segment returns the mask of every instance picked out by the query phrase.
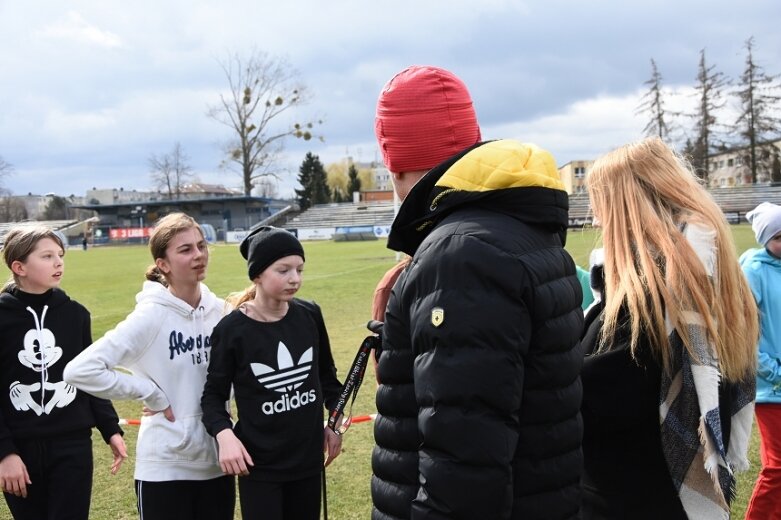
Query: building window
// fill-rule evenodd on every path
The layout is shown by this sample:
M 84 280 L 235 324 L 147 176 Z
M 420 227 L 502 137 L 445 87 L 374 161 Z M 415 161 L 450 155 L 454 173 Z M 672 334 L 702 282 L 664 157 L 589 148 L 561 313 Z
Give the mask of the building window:
M 743 160 L 742 157 L 738 156 L 735 160 L 735 164 L 736 166 L 740 166 L 743 164 Z
M 727 162 L 727 166 L 729 167 L 733 167 L 734 161 L 733 159 L 728 159 Z
M 576 178 L 581 179 L 585 176 L 585 167 L 576 167 L 574 168 L 575 176 Z

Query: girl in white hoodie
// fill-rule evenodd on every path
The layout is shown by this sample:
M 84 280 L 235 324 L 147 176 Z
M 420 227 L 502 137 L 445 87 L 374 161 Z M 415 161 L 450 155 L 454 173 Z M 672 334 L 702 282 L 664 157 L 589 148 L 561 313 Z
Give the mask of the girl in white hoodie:
M 105 399 L 133 399 L 143 401 L 144 411 L 136 447 L 135 484 L 139 514 L 142 520 L 172 519 L 193 520 L 232 520 L 235 506 L 235 486 L 233 477 L 224 475 L 220 468 L 215 443 L 202 424 L 200 400 L 210 358 L 212 329 L 222 317 L 224 305 L 203 283 L 209 259 L 207 244 L 200 226 L 190 217 L 182 213 L 173 213 L 161 219 L 150 236 L 149 244 L 155 264 L 148 269 L 142 291 L 136 297 L 136 307 L 130 315 L 66 366 L 64 380 L 81 390 Z

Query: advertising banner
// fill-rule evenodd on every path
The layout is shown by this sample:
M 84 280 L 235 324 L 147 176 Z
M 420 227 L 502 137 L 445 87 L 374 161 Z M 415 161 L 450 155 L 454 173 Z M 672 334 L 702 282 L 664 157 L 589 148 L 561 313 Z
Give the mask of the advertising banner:
M 148 238 L 153 229 L 152 227 L 145 227 L 141 228 L 111 228 L 109 231 L 109 238 L 112 240 L 124 240 L 134 238 Z

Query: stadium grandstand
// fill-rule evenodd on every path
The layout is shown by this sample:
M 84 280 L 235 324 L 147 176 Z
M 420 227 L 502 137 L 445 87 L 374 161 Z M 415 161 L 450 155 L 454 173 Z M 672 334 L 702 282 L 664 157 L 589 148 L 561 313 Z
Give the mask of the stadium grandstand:
M 395 216 L 393 201 L 365 202 L 335 203 L 315 205 L 300 213 L 295 205 L 289 205 L 261 222 L 295 230 L 301 239 L 343 239 L 345 235 L 353 234 L 359 239 L 373 233 L 377 237 L 386 237 Z M 770 202 L 781 205 L 781 186 L 762 185 L 716 188 L 708 190 L 730 223 L 745 222 L 745 214 L 762 202 Z M 90 223 L 95 224 L 98 219 L 94 217 L 86 220 L 60 220 L 12 222 L 0 223 L 0 246 L 9 229 L 14 226 L 42 224 L 62 233 L 70 243 L 80 242 Z M 591 225 L 592 217 L 587 192 L 581 192 L 570 195 L 569 226 L 574 228 Z
M 0 223 L 0 246 L 4 241 L 5 236 L 11 228 L 21 226 L 30 226 L 41 225 L 46 226 L 56 231 L 60 232 L 62 239 L 67 236 L 67 231 L 71 229 L 71 228 L 83 226 L 84 223 L 77 220 L 56 220 L 38 221 L 28 220 L 28 221 Z
M 336 228 L 350 226 L 391 226 L 394 216 L 393 202 L 341 203 L 316 205 L 301 213 L 284 224 L 286 228 Z M 770 202 L 781 205 L 781 186 L 746 186 L 723 188 L 715 188 L 708 191 L 722 210 L 730 223 L 745 222 L 745 214 L 762 202 Z M 570 195 L 569 227 L 580 227 L 591 224 L 592 218 L 588 196 L 586 191 Z
M 287 222 L 286 227 L 291 228 L 308 228 L 325 227 L 390 225 L 394 217 L 394 207 L 392 202 L 384 201 L 380 202 L 337 203 L 314 205 Z
M 723 211 L 728 221 L 734 224 L 746 221 L 745 214 L 753 209 L 762 202 L 770 202 L 781 206 L 781 186 L 763 186 L 746 186 L 723 188 L 716 188 L 708 190 L 715 201 Z M 570 195 L 569 223 L 570 227 L 580 227 L 591 223 L 592 217 L 587 192 Z
M 334 203 L 314 205 L 286 222 L 284 227 L 293 231 L 303 240 L 315 240 L 332 239 L 338 241 L 363 240 L 374 240 L 378 238 L 387 236 L 395 214 L 393 201 L 377 201 L 365 202 Z

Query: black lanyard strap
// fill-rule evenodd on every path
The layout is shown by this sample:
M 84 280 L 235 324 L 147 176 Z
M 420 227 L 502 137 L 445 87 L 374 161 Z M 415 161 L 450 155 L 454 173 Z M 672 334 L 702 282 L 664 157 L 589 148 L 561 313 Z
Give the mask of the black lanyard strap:
M 362 342 L 351 366 L 339 397 L 336 404 L 329 414 L 328 425 L 334 432 L 340 435 L 347 431 L 352 421 L 352 408 L 363 380 L 372 349 L 380 350 L 381 344 L 381 337 L 373 334 L 365 338 Z M 373 331 L 380 332 L 382 326 L 382 322 L 370 321 L 368 327 Z M 344 412 L 349 401 L 349 411 L 341 425 L 337 426 L 338 419 Z

